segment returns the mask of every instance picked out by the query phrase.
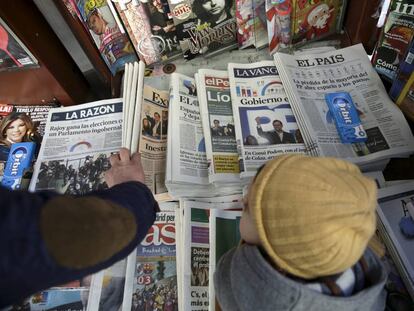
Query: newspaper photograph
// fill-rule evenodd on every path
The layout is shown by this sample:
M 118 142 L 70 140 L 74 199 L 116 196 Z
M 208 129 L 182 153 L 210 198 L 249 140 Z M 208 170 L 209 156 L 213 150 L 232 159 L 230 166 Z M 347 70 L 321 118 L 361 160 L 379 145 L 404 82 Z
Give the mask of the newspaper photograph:
M 319 54 L 303 54 L 295 56 L 279 53 L 275 54 L 275 61 L 291 104 L 300 122 L 304 135 L 307 147 L 312 148 L 315 144 L 318 155 L 344 158 L 354 163 L 361 164 L 398 155 L 406 155 L 414 151 L 414 140 L 408 125 L 403 115 L 390 99 L 378 75 L 373 68 L 362 45 L 360 44 L 342 49 Z M 367 136 L 366 142 L 347 144 L 341 143 L 334 121 L 325 99 L 325 95 L 332 92 L 349 92 Z
M 38 159 L 34 168 L 33 176 L 29 187 L 30 191 L 43 190 L 54 190 L 60 193 L 73 194 L 81 194 L 107 187 L 103 179 L 104 171 L 110 168 L 109 158 L 114 153 L 118 152 L 122 143 L 122 99 L 112 99 L 93 102 L 72 107 L 57 108 L 49 113 L 42 144 L 39 153 Z
M 166 158 L 167 146 L 168 124 L 168 114 L 169 96 L 168 92 L 156 89 L 144 84 L 143 99 L 141 110 L 141 133 L 139 143 L 139 151 L 141 154 L 141 158 L 144 169 L 145 177 L 145 183 L 151 190 L 155 194 L 166 192 L 165 181 Z
M 228 75 L 226 71 L 221 71 L 205 69 L 199 69 L 198 74 L 199 83 L 197 85 L 201 116 L 205 138 L 206 152 L 209 168 L 209 182 L 225 183 L 229 182 L 240 183 L 240 171 L 239 166 L 233 114 Z
M 201 122 L 199 106 L 196 87 L 194 79 L 174 72 L 171 76 L 171 92 L 172 100 L 170 113 L 172 122 L 175 126 L 171 126 L 172 133 L 169 135 L 171 144 L 171 178 L 173 182 L 191 183 L 201 185 L 206 185 L 209 183 L 208 178 L 208 165 L 206 155 L 205 141 Z
M 117 262 L 110 267 L 93 275 L 90 290 L 88 307 L 86 311 L 101 311 L 118 310 L 121 308 L 123 300 L 126 274 L 127 260 L 124 259 Z
M 178 309 L 177 273 L 176 262 L 175 216 L 175 211 L 162 211 L 157 214 L 155 222 L 144 239 L 133 254 L 129 256 L 128 261 L 127 277 L 124 300 L 122 311 L 168 310 L 172 311 Z
M 241 163 L 241 178 L 247 178 L 254 176 L 258 168 L 266 162 L 278 155 L 289 153 L 304 153 L 305 147 L 299 129 L 277 70 L 272 61 L 263 61 L 251 64 L 240 64 L 230 63 L 228 67 L 232 102 L 235 122 L 235 130 L 238 150 Z

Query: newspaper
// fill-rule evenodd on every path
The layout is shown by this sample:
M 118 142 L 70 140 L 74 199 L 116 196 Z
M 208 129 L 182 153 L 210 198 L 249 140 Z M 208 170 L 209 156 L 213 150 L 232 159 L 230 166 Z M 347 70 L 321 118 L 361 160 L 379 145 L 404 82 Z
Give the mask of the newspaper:
M 82 279 L 73 281 L 69 283 L 40 291 L 32 295 L 25 300 L 8 307 L 0 309 L 3 311 L 26 310 L 40 311 L 47 310 L 61 310 L 84 311 L 86 310 L 88 303 L 88 298 L 91 276 L 87 276 Z
M 93 102 L 73 107 L 56 108 L 50 111 L 46 125 L 44 137 L 29 188 L 32 191 L 48 189 L 67 194 L 84 194 L 107 187 L 102 175 L 110 166 L 109 159 L 110 155 L 119 151 L 122 143 L 122 110 L 123 106 L 122 99 L 113 99 Z
M 378 207 L 377 212 L 379 219 L 378 225 L 380 234 L 383 239 L 400 274 L 408 291 L 414 300 L 414 258 L 412 255 L 414 251 L 414 245 L 412 241 L 414 237 L 414 183 L 411 181 L 406 183 L 395 186 L 383 188 L 378 191 Z
M 206 154 L 209 165 L 209 182 L 226 183 L 231 182 L 236 183 L 240 183 L 240 175 L 233 114 L 228 76 L 227 71 L 221 71 L 202 69 L 198 71 L 198 80 L 197 85 L 201 116 L 205 138 Z
M 236 134 L 237 146 L 241 163 L 241 178 L 249 178 L 254 176 L 258 168 L 269 160 L 280 154 L 289 153 L 303 153 L 306 149 L 302 142 L 295 116 L 292 111 L 277 70 L 272 61 L 263 61 L 250 64 L 238 64 L 230 63 L 228 67 Z
M 89 302 L 86 311 L 100 311 L 119 310 L 122 305 L 124 295 L 125 279 L 127 263 L 127 259 L 124 259 L 119 261 L 110 267 L 93 275 L 89 295 Z
M 231 195 L 233 196 L 218 197 L 200 200 L 180 200 L 180 208 L 182 213 L 181 218 L 181 231 L 176 234 L 181 233 L 180 243 L 181 245 L 177 250 L 177 258 L 179 258 L 179 269 L 180 273 L 181 291 L 179 296 L 182 303 L 182 310 L 193 311 L 205 311 L 209 310 L 209 286 L 211 279 L 209 279 L 210 253 L 211 241 L 209 240 L 210 232 L 210 214 L 212 209 L 240 209 L 242 204 L 240 195 Z
M 207 163 L 204 140 L 204 136 L 200 118 L 199 104 L 197 98 L 197 92 L 194 79 L 174 72 L 171 76 L 170 100 L 171 102 L 168 136 L 167 176 L 166 180 L 167 188 L 174 193 L 174 184 L 192 184 L 192 187 L 209 185 Z
M 358 44 L 344 49 L 322 53 L 317 55 L 303 54 L 295 56 L 279 53 L 274 56 L 279 73 L 298 122 L 307 148 L 313 155 L 339 157 L 360 165 L 362 169 L 370 169 L 376 162 L 386 160 L 393 156 L 404 156 L 414 151 L 414 140 L 408 125 L 402 113 L 389 98 L 383 85 L 378 75 L 373 68 L 362 45 Z M 342 144 L 325 100 L 325 94 L 330 92 L 346 92 L 350 93 L 359 115 L 362 124 L 368 136 L 366 143 Z
M 178 202 L 165 202 L 160 205 L 161 212 L 157 213 L 155 222 L 145 238 L 137 248 L 128 258 L 127 274 L 125 288 L 124 301 L 122 307 L 122 311 L 149 310 L 177 310 L 178 306 L 177 278 L 176 257 L 176 237 L 175 211 L 178 207 Z
M 165 170 L 166 164 L 168 124 L 168 110 L 169 96 L 168 92 L 158 90 L 144 84 L 143 99 L 141 110 L 141 130 L 139 144 L 139 152 L 140 152 L 145 175 L 145 183 L 151 190 L 155 194 L 166 192 L 165 181 Z
M 239 229 L 240 220 L 242 213 L 241 208 L 243 208 L 242 202 L 239 202 L 238 207 L 236 204 L 235 208 L 239 208 L 239 210 L 231 210 L 211 209 L 210 214 L 210 232 L 209 240 L 210 238 L 209 269 L 209 311 L 215 311 L 215 301 L 214 274 L 216 269 L 216 265 L 221 257 L 228 251 L 239 244 L 241 239 Z

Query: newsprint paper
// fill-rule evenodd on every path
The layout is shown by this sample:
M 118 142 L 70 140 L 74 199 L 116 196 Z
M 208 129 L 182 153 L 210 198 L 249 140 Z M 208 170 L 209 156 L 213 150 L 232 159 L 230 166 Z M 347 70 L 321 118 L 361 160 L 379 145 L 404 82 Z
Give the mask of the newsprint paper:
M 233 107 L 237 145 L 240 153 L 241 169 L 241 178 L 248 178 L 253 177 L 259 167 L 276 156 L 287 153 L 304 153 L 305 149 L 295 118 L 276 68 L 272 61 L 263 61 L 250 64 L 240 64 L 230 63 L 228 67 L 232 101 Z
M 358 44 L 347 48 L 318 54 L 302 54 L 293 56 L 288 54 L 276 53 L 274 57 L 281 78 L 297 120 L 307 148 L 313 155 L 337 157 L 356 163 L 363 169 L 368 169 L 367 165 L 372 166 L 373 162 L 383 161 L 393 156 L 404 156 L 414 151 L 414 140 L 408 125 L 403 115 L 390 99 L 378 75 L 373 68 L 362 45 Z M 329 111 L 324 95 L 331 92 L 348 92 L 351 96 L 368 137 L 367 141 L 363 143 L 345 144 L 341 143 L 333 118 Z
M 223 71 L 204 69 L 198 70 L 198 77 L 197 86 L 202 122 L 205 138 L 206 153 L 209 166 L 209 183 L 227 183 L 231 182 L 236 183 L 240 183 L 240 174 L 236 140 L 229 81 L 227 71 Z
M 165 184 L 165 170 L 167 143 L 168 117 L 168 108 L 169 96 L 168 92 L 158 90 L 149 86 L 144 85 L 143 100 L 141 110 L 141 130 L 139 142 L 139 152 L 140 152 L 145 175 L 145 183 L 151 190 L 155 194 L 163 193 L 167 191 Z
M 122 99 L 112 99 L 93 102 L 77 106 L 52 109 L 49 113 L 43 140 L 29 189 L 33 191 L 42 190 L 54 190 L 60 193 L 79 195 L 106 188 L 103 173 L 110 167 L 109 158 L 111 154 L 119 152 L 122 142 Z

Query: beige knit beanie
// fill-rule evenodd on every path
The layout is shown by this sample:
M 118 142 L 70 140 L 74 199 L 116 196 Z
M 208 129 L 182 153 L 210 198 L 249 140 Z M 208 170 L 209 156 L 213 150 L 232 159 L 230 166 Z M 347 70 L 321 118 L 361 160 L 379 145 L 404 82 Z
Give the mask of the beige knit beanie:
M 262 245 L 267 253 L 277 266 L 293 275 L 307 279 L 336 274 L 344 271 L 359 260 L 375 230 L 376 224 L 375 212 L 376 204 L 376 184 L 361 174 L 358 167 L 348 162 L 333 158 L 316 158 L 290 154 L 277 157 L 266 164 L 253 183 L 249 192 L 248 205 L 259 234 Z

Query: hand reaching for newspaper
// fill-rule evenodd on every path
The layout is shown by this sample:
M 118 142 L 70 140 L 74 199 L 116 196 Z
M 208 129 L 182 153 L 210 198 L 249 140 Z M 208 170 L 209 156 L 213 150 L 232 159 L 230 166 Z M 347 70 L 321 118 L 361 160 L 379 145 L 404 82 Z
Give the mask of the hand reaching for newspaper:
M 135 153 L 131 156 L 130 150 L 125 148 L 121 148 L 118 154 L 112 155 L 110 158 L 111 167 L 105 174 L 105 179 L 109 187 L 122 183 L 130 181 L 138 181 L 144 183 L 144 172 L 141 161 L 141 157 L 139 153 Z

